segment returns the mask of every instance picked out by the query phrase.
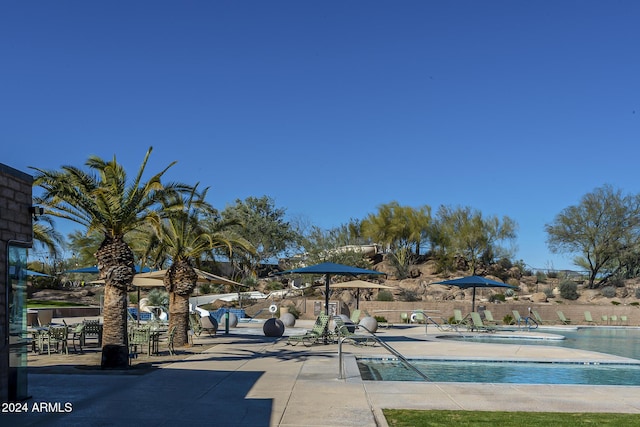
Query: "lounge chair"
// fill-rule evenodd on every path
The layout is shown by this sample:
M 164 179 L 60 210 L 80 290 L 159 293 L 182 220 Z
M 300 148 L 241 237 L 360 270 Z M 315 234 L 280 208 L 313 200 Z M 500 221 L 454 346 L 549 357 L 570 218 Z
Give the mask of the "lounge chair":
M 488 325 L 486 325 L 483 323 L 479 313 L 475 312 L 471 312 L 470 315 L 471 315 L 472 323 L 469 327 L 471 331 L 475 330 L 479 331 L 490 332 L 495 332 L 496 328 L 492 326 Z
M 615 324 L 619 322 L 618 321 L 617 315 L 612 315 L 611 314 L 610 319 L 611 324 Z
M 628 317 L 626 315 L 621 315 L 620 318 L 621 325 L 623 323 L 626 325 L 628 325 Z
M 514 319 L 515 324 L 519 324 L 525 320 L 521 317 L 521 316 L 518 310 L 512 310 L 512 312 Z
M 360 317 L 361 312 L 359 309 L 355 309 L 351 314 L 350 319 L 354 324 L 358 324 Z
M 317 318 L 315 323 L 312 329 L 304 334 L 300 335 L 293 335 L 288 338 L 287 344 L 294 346 L 301 342 L 306 346 L 310 346 L 321 341 L 327 332 L 327 326 L 330 318 L 329 315 L 324 314 L 320 314 Z
M 418 323 L 422 324 L 426 322 L 426 320 L 424 314 L 421 312 L 413 312 L 410 318 L 411 322 L 414 323 Z
M 408 313 L 404 312 L 400 314 L 400 318 L 402 323 L 409 323 L 409 317 Z
M 549 322 L 544 321 L 536 310 L 531 310 L 532 313 L 536 322 L 540 325 L 547 323 Z
M 498 324 L 498 321 L 495 320 L 493 316 L 491 311 L 487 310 L 484 311 L 485 319 L 485 323 L 489 325 L 494 325 L 494 326 Z
M 375 340 L 369 335 L 358 334 L 351 331 L 349 327 L 340 316 L 334 316 L 335 333 L 338 338 L 342 338 L 356 345 L 375 345 Z
M 571 323 L 571 320 L 565 317 L 564 313 L 558 309 L 557 314 L 560 320 L 563 324 L 567 325 Z
M 462 315 L 462 314 L 461 310 L 457 309 L 454 309 L 453 311 L 454 315 L 454 319 L 453 324 L 460 325 L 468 324 L 467 323 L 465 319 Z
M 584 311 L 585 322 L 586 320 L 587 324 L 591 324 L 596 325 L 596 323 L 593 319 L 591 315 L 590 311 Z
M 607 315 L 603 315 L 602 314 L 601 319 L 604 324 L 609 324 L 609 319 Z

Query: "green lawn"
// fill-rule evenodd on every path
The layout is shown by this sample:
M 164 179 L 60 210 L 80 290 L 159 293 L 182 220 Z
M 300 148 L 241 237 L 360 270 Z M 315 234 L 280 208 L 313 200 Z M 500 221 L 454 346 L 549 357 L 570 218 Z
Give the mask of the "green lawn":
M 64 307 L 83 307 L 87 305 L 72 302 L 62 301 L 40 300 L 27 300 L 27 308 L 41 308 Z
M 536 412 L 509 412 L 477 411 L 405 410 L 384 409 L 383 412 L 390 427 L 403 427 L 452 426 L 460 427 L 471 426 L 484 426 L 497 427 L 514 426 L 514 427 L 547 425 L 548 426 L 613 426 L 617 427 L 636 426 L 640 425 L 640 415 L 634 414 L 586 413 L 558 413 Z

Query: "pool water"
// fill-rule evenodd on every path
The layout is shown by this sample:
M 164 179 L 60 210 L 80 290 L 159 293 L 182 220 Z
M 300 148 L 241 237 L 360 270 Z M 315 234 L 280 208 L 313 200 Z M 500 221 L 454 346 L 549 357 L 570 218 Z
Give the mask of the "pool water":
M 438 337 L 462 341 L 527 345 L 543 345 L 567 347 L 584 350 L 593 351 L 631 358 L 640 360 L 640 328 L 613 328 L 592 327 L 588 328 L 579 328 L 575 330 L 553 330 L 549 329 L 544 331 L 565 336 L 565 339 L 557 340 L 537 339 L 498 338 L 491 334 L 474 335 L 472 338 L 453 335 Z M 537 332 L 543 332 L 539 328 Z
M 511 383 L 528 384 L 564 384 L 587 385 L 623 385 L 636 386 L 640 385 L 640 364 L 626 363 L 593 363 L 500 361 L 410 359 L 411 363 L 428 377 L 433 382 Z M 357 358 L 357 363 L 363 380 L 384 381 L 424 381 L 420 376 L 396 359 L 370 358 Z

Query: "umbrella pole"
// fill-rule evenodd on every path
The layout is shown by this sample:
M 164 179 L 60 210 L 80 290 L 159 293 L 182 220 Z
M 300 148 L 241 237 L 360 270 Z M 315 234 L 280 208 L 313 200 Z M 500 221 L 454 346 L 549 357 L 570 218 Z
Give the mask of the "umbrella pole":
M 356 293 L 356 309 L 359 309 L 359 296 L 360 290 L 361 289 L 357 288 Z
M 472 302 L 472 312 L 476 311 L 475 310 L 475 300 L 476 292 L 476 288 L 475 286 L 471 289 L 473 289 Z
M 325 276 L 325 313 L 328 317 L 329 313 L 329 302 L 330 280 L 330 275 L 327 273 Z M 323 336 L 324 344 L 327 345 L 328 343 L 328 321 L 323 332 L 324 338 Z

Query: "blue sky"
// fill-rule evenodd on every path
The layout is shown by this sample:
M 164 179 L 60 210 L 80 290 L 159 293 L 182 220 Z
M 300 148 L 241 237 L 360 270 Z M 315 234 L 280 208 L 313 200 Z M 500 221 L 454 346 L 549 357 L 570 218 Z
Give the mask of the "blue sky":
M 292 216 L 327 229 L 377 211 L 378 205 L 394 201 L 410 206 L 471 206 L 486 215 L 509 216 L 519 224 L 516 257 L 537 268 L 572 268 L 571 257 L 549 253 L 544 228 L 563 208 L 579 203 L 581 196 L 607 183 L 628 193 L 638 193 L 637 169 L 640 128 L 640 3 L 633 1 L 422 1 L 393 2 L 365 1 L 120 1 L 98 2 L 5 1 L 0 4 L 0 162 L 29 173 L 29 165 L 52 170 L 66 164 L 81 166 L 91 154 L 110 159 L 114 154 L 134 175 L 149 145 L 155 147 L 147 171 L 156 172 L 175 160 L 169 179 L 210 187 L 209 200 L 219 208 L 249 196 L 269 195 Z

